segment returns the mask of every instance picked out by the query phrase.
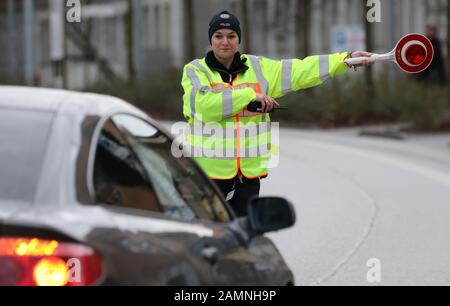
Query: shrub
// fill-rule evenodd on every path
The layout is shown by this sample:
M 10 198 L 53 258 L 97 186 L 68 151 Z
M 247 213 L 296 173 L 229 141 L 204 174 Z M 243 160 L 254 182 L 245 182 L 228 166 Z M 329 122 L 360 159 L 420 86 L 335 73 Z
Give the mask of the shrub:
M 439 130 L 445 128 L 450 129 L 450 114 L 449 87 L 426 85 L 409 78 L 403 78 L 394 80 L 381 76 L 375 83 L 375 89 L 368 89 L 363 80 L 343 79 L 330 81 L 322 86 L 289 94 L 278 101 L 283 105 L 289 107 L 289 111 L 278 111 L 271 116 L 274 121 L 282 121 L 292 125 L 305 126 L 335 127 L 382 123 L 400 122 L 411 123 L 414 129 L 426 131 Z M 158 119 L 173 120 L 183 120 L 182 111 L 182 99 L 183 91 L 180 84 L 181 78 L 180 73 L 172 72 L 138 80 L 132 84 L 122 80 L 109 83 L 98 83 L 86 90 L 90 91 L 108 94 L 119 97 L 134 104 Z
M 111 82 L 99 82 L 85 89 L 85 91 L 107 94 L 118 97 L 133 104 L 148 113 L 153 117 L 162 120 L 183 120 L 182 111 L 182 99 L 183 91 L 180 84 L 181 80 L 181 76 L 177 73 L 168 73 L 164 74 L 159 74 L 158 77 L 148 77 L 136 80 L 133 84 L 124 80 L 118 80 Z

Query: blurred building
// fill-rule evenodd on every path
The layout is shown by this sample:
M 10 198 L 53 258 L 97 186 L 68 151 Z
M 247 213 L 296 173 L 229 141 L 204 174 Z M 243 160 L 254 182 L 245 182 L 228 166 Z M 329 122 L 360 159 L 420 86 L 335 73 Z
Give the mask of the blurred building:
M 362 0 L 81 0 L 81 23 L 63 23 L 63 61 L 52 58 L 54 44 L 50 21 L 52 0 L 0 0 L 0 79 L 23 79 L 41 86 L 62 86 L 73 89 L 84 88 L 100 79 L 137 77 L 173 68 L 181 69 L 183 65 L 194 57 L 203 56 L 209 47 L 207 33 L 209 19 L 218 12 L 227 8 L 241 19 L 243 30 L 247 37 L 243 37 L 243 50 L 256 54 L 276 58 L 302 57 L 308 54 L 322 54 L 365 45 L 366 1 Z M 448 0 L 381 0 L 381 22 L 371 24 L 373 51 L 383 53 L 391 50 L 400 37 L 411 32 L 424 33 L 427 23 L 438 26 L 442 43 L 446 45 L 448 23 L 447 12 Z M 54 80 L 61 76 L 64 81 L 61 85 Z M 68 8 L 64 7 L 63 16 Z

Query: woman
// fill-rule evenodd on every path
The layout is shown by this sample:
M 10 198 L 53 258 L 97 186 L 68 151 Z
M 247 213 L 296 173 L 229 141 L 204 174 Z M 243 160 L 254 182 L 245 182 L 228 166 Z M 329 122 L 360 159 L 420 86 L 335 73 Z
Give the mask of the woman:
M 184 90 L 183 105 L 183 113 L 190 126 L 187 136 L 187 143 L 185 147 L 198 162 L 210 178 L 214 179 L 239 217 L 247 214 L 247 203 L 250 198 L 260 195 L 260 179 L 268 176 L 268 162 L 270 158 L 270 118 L 268 114 L 274 107 L 279 105 L 275 99 L 294 91 L 322 84 L 327 79 L 346 72 L 348 68 L 343 59 L 350 57 L 369 57 L 371 53 L 361 51 L 321 56 L 312 56 L 304 59 L 274 60 L 239 53 L 238 48 L 241 41 L 241 32 L 239 20 L 227 11 L 223 11 L 212 18 L 208 33 L 212 50 L 204 58 L 194 60 L 184 67 L 182 85 Z M 258 102 L 261 108 L 257 112 L 248 106 L 254 106 Z

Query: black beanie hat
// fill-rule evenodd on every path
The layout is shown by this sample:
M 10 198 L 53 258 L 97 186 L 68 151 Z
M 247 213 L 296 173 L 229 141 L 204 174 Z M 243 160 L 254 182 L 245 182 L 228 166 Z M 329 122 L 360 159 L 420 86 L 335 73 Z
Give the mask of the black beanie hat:
M 218 30 L 223 28 L 230 29 L 236 32 L 239 38 L 239 44 L 241 41 L 241 32 L 240 23 L 238 19 L 233 15 L 227 11 L 222 11 L 222 12 L 214 16 L 209 24 L 210 27 L 208 32 L 210 44 L 211 44 L 211 39 L 214 33 Z

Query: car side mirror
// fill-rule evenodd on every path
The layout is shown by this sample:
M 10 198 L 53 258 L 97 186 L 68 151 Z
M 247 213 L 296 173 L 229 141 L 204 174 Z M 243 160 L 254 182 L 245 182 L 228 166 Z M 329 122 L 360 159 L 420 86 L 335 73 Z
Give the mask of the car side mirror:
M 252 198 L 248 204 L 248 215 L 250 226 L 253 232 L 259 234 L 275 231 L 291 227 L 295 224 L 296 220 L 295 210 L 292 204 L 284 198 L 274 197 L 262 197 L 260 198 Z

